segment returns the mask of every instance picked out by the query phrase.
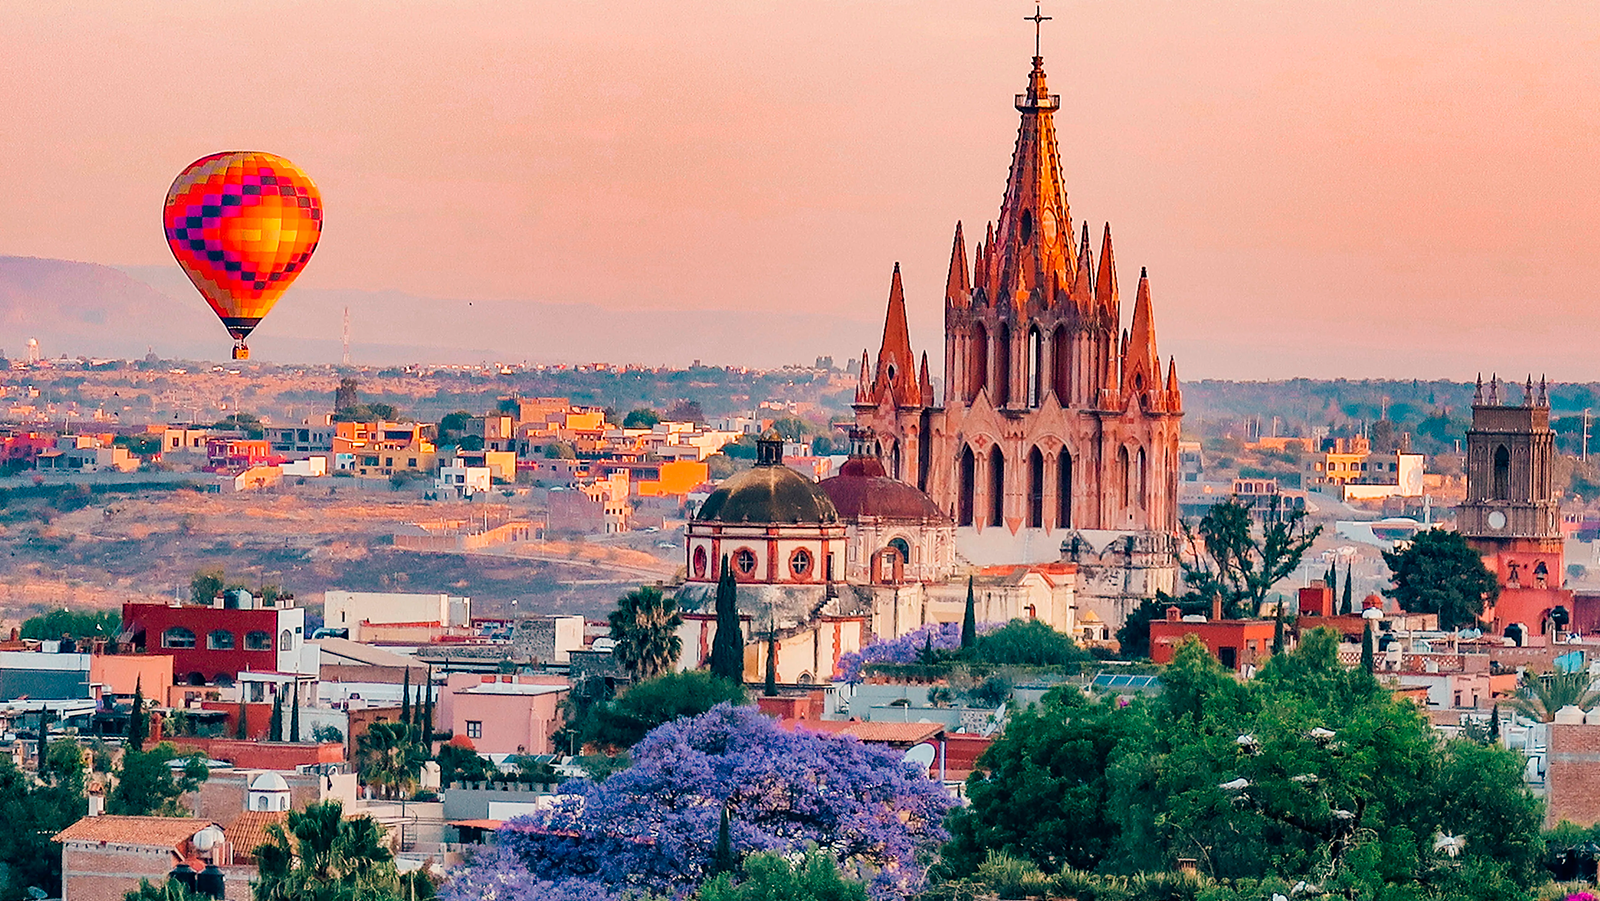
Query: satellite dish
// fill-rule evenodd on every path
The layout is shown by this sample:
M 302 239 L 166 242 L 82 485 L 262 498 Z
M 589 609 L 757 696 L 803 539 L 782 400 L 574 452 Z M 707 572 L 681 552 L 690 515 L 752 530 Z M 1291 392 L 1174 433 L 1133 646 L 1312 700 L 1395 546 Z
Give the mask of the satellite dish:
M 910 748 L 906 753 L 904 757 L 905 762 L 915 765 L 925 771 L 932 767 L 937 757 L 937 749 L 930 743 L 924 742 Z

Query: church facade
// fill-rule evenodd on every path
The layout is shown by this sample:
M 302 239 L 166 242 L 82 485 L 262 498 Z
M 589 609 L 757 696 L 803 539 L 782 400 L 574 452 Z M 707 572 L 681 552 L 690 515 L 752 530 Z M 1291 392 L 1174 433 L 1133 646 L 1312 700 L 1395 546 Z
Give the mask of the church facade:
M 961 224 L 956 226 L 944 297 L 945 345 L 942 397 L 936 397 L 926 355 L 913 356 L 899 266 L 892 275 L 884 334 L 876 358 L 864 354 L 854 408 L 857 427 L 870 430 L 887 474 L 924 490 L 954 522 L 957 552 L 962 562 L 978 566 L 1063 562 L 1078 564 L 1078 603 L 1115 627 L 1138 600 L 1174 588 L 1181 397 L 1174 364 L 1158 356 L 1149 278 L 1141 271 L 1129 326 L 1125 330 L 1109 224 L 1095 253 L 1086 221 L 1076 247 L 1053 121 L 1061 99 L 1048 91 L 1042 57 L 1035 56 L 1026 91 L 1014 99 L 1022 119 L 998 219 L 987 227 L 970 258 Z

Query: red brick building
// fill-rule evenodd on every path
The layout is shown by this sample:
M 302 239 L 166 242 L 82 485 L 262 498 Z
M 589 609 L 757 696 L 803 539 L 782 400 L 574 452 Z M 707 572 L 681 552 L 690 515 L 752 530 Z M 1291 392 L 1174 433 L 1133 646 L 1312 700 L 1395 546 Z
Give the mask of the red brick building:
M 159 653 L 172 656 L 174 681 L 193 685 L 236 683 L 241 672 L 296 674 L 316 678 L 315 652 L 308 652 L 304 636 L 305 611 L 286 599 L 271 605 L 242 591 L 207 605 L 130 602 L 124 605 L 122 614 L 123 634 L 137 653 Z
M 1168 607 L 1166 620 L 1153 620 L 1150 624 L 1150 655 L 1155 664 L 1171 663 L 1177 649 L 1187 636 L 1193 635 L 1227 668 L 1237 671 L 1262 664 L 1271 654 L 1276 630 L 1275 620 L 1183 619 L 1178 607 Z

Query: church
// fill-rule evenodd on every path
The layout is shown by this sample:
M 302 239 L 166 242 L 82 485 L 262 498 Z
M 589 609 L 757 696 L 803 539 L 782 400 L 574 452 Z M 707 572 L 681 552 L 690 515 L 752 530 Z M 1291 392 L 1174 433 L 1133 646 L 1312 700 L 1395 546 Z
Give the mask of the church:
M 891 277 L 884 333 L 875 358 L 864 352 L 854 407 L 856 425 L 873 435 L 873 446 L 889 476 L 920 488 L 954 521 L 956 552 L 962 563 L 978 566 L 1071 562 L 1079 567 L 1078 603 L 1115 627 L 1137 601 L 1174 588 L 1181 395 L 1174 362 L 1158 355 L 1150 279 L 1141 269 L 1129 326 L 1124 328 L 1110 225 L 1103 227 L 1096 256 L 1086 220 L 1074 249 L 1075 226 L 1068 206 L 1053 118 L 1061 97 L 1048 91 L 1042 56 L 1035 55 L 1025 92 L 1014 97 L 1021 121 L 998 219 L 987 226 L 970 257 L 961 224 L 956 225 L 943 303 L 945 337 L 942 397 L 936 397 L 926 352 L 917 357 L 911 345 L 899 265 Z

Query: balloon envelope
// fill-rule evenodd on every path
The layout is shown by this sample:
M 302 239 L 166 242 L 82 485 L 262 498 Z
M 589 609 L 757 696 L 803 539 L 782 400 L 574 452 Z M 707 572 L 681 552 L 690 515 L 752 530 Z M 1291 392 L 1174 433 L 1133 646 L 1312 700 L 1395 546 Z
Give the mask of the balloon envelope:
M 315 184 L 301 169 L 282 157 L 263 152 L 228 152 L 206 156 L 185 168 L 168 191 L 164 211 L 165 233 L 175 258 L 238 343 L 234 355 L 240 358 L 244 339 L 263 318 L 304 267 L 318 244 L 322 226 L 322 201 Z

